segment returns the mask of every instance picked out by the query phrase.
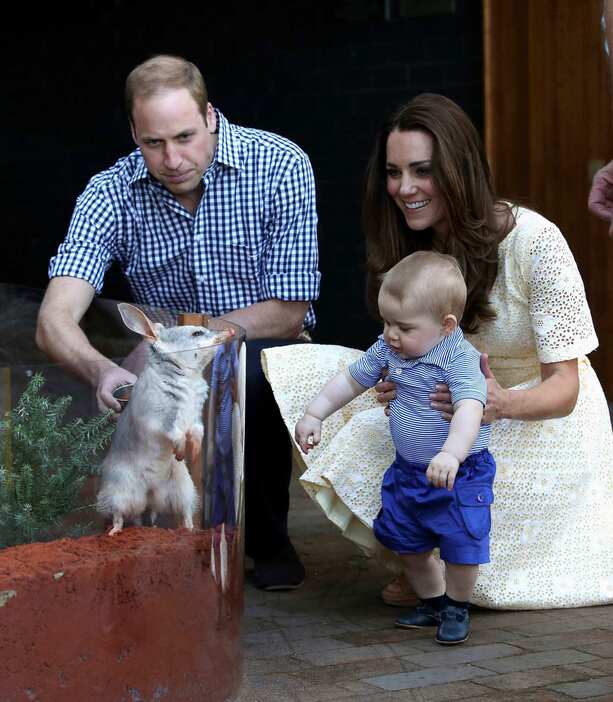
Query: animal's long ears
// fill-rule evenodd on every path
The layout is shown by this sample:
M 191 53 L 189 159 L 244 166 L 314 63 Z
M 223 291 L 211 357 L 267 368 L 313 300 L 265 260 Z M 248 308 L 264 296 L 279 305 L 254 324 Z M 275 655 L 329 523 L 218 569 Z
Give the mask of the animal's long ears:
M 150 319 L 138 308 L 127 303 L 118 303 L 118 308 L 124 323 L 131 330 L 152 341 L 158 340 L 159 336 L 158 330 L 162 325 L 152 323 Z

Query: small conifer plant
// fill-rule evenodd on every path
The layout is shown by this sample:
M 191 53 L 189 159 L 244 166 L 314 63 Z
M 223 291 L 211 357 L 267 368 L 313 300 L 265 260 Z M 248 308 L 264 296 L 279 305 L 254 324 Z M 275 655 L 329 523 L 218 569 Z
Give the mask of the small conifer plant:
M 38 372 L 32 378 L 15 408 L 5 414 L 0 421 L 0 548 L 18 544 L 49 540 L 58 536 L 75 536 L 84 532 L 87 526 L 71 518 L 72 526 L 61 529 L 65 518 L 90 506 L 81 504 L 81 491 L 87 479 L 99 470 L 98 455 L 109 441 L 114 429 L 110 411 L 85 421 L 80 418 L 65 422 L 65 415 L 73 399 L 68 396 L 53 399 L 40 393 L 45 378 Z

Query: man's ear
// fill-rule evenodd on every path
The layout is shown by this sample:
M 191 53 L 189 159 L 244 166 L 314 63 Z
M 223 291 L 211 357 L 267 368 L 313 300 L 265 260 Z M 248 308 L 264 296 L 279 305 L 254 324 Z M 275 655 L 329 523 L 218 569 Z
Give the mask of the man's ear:
M 130 119 L 130 129 L 133 141 L 138 145 L 138 141 L 136 133 L 134 124 L 131 118 Z
M 207 105 L 205 124 L 211 134 L 215 134 L 217 130 L 217 120 L 216 113 L 210 101 Z
M 444 336 L 450 336 L 458 327 L 458 321 L 454 314 L 447 314 L 443 319 L 442 326 Z

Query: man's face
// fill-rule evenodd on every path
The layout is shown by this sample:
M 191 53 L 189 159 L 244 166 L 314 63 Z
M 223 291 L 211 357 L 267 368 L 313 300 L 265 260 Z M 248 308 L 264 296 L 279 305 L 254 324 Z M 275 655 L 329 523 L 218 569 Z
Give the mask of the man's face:
M 132 132 L 134 140 L 140 148 L 150 173 L 180 200 L 196 196 L 200 197 L 202 175 L 213 159 L 218 137 L 210 132 L 215 132 L 216 116 L 211 104 L 207 108 L 207 125 L 188 89 L 181 88 L 164 90 L 146 98 L 138 97 L 134 100 L 132 115 Z

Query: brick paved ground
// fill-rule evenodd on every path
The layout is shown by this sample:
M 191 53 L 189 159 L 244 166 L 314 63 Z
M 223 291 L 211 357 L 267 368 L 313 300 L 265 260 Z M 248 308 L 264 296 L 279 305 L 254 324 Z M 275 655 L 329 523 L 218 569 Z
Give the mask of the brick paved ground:
M 245 607 L 245 679 L 239 702 L 368 702 L 381 701 L 442 702 L 448 700 L 551 702 L 559 700 L 586 700 L 613 701 L 613 607 L 522 612 L 473 611 L 473 633 L 467 644 L 447 649 L 433 643 L 431 632 L 411 632 L 393 628 L 393 619 L 398 610 L 382 605 L 377 594 L 388 577 L 385 570 L 364 558 L 354 546 L 341 537 L 294 480 L 292 491 L 291 530 L 295 545 L 302 555 L 309 574 L 303 587 L 293 592 L 263 593 L 247 583 Z

